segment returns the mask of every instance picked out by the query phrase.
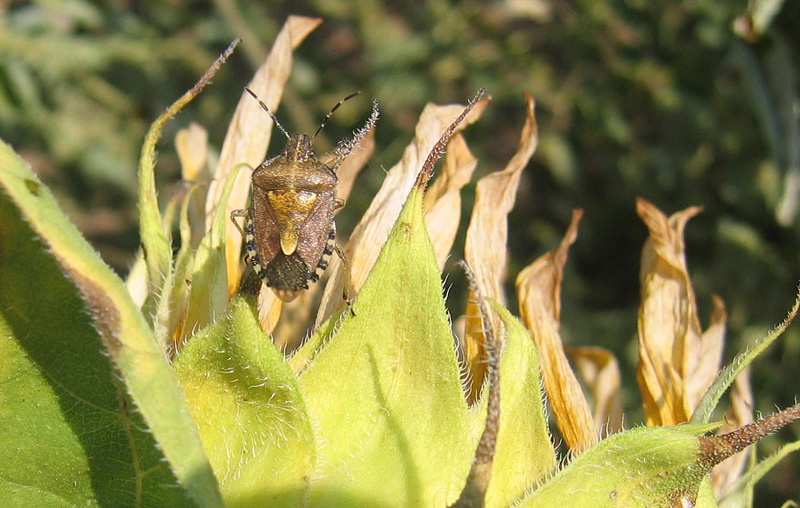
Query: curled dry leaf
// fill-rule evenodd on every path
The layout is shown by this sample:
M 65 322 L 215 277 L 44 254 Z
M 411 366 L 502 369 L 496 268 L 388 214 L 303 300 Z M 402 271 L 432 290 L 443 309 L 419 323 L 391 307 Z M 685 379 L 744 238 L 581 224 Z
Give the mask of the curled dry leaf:
M 724 302 L 718 295 L 712 295 L 712 312 L 709 326 L 702 334 L 699 341 L 692 341 L 691 349 L 687 350 L 684 360 L 684 367 L 686 388 L 685 393 L 686 405 L 694 411 L 700 399 L 716 378 L 722 365 L 722 359 L 727 320 L 727 313 Z
M 595 431 L 601 436 L 607 436 L 622 430 L 622 405 L 619 397 L 621 381 L 618 362 L 611 352 L 603 348 L 597 347 L 581 347 L 579 348 L 567 348 L 566 352 L 575 368 L 592 394 L 594 401 L 594 410 L 593 415 Z
M 573 214 L 572 221 L 564 238 L 557 248 L 538 259 L 522 271 L 517 278 L 516 283 L 522 319 L 531 334 L 539 352 L 545 389 L 558 426 L 565 441 L 574 455 L 578 454 L 598 441 L 599 434 L 595 430 L 591 410 L 580 385 L 568 362 L 559 333 L 560 321 L 560 294 L 563 271 L 569 248 L 577 237 L 577 227 L 583 212 L 577 209 Z
M 513 207 L 522 171 L 527 165 L 538 145 L 538 129 L 535 116 L 535 103 L 532 97 L 525 93 L 526 120 L 522 130 L 517 151 L 504 169 L 481 178 L 477 183 L 475 201 L 465 241 L 465 260 L 474 269 L 477 284 L 485 296 L 504 304 L 505 300 L 502 287 L 505 274 L 507 251 L 507 216 Z M 473 381 L 468 396 L 469 401 L 474 400 L 486 374 L 485 353 L 484 347 L 485 339 L 480 332 L 481 328 L 474 318 L 467 317 L 465 325 L 464 345 L 465 359 Z M 477 316 L 477 311 L 468 303 L 466 316 Z M 495 320 L 494 324 L 497 328 L 500 324 Z
M 213 212 L 219 204 L 223 184 L 231 170 L 239 164 L 245 164 L 254 169 L 264 161 L 271 136 L 272 120 L 250 96 L 243 91 L 224 140 L 218 165 L 215 171 L 206 202 L 206 230 L 210 229 Z M 321 23 L 321 19 L 290 16 L 279 33 L 266 61 L 258 70 L 248 85 L 272 111 L 276 110 L 292 67 L 292 51 Z M 230 294 L 234 293 L 241 274 L 241 248 L 243 239 L 234 225 L 229 222 L 226 232 L 226 260 Z M 249 171 L 241 171 L 226 206 L 228 217 L 233 210 L 245 208 L 249 192 L 251 176 Z
M 522 170 L 526 167 L 538 144 L 538 130 L 534 110 L 535 104 L 533 98 L 526 92 L 526 119 L 517 151 L 503 170 L 483 177 L 477 184 L 475 201 L 465 241 L 465 257 L 468 264 L 474 269 L 478 285 L 486 297 L 494 299 L 501 303 L 505 302 L 502 285 L 505 274 L 507 234 L 507 216 L 513 207 Z
M 442 134 L 464 109 L 462 105 L 437 106 L 429 103 L 424 109 L 415 130 L 415 137 L 406 149 L 400 162 L 390 169 L 381 187 L 359 223 L 355 228 L 345 249 L 351 263 L 351 278 L 355 291 L 359 290 L 370 271 L 408 195 L 427 156 Z M 325 289 L 320 307 L 317 324 L 335 312 L 341 303 L 343 276 L 340 270 L 332 275 Z M 457 132 L 479 119 L 488 102 L 487 98 L 478 103 L 466 118 L 457 128 Z
M 710 385 L 719 370 L 726 315 L 721 299 L 715 298 L 711 326 L 705 334 L 701 332 L 695 297 L 686 265 L 683 234 L 687 221 L 702 210 L 697 207 L 692 207 L 668 217 L 651 204 L 642 199 L 637 199 L 637 212 L 648 227 L 650 235 L 643 248 L 640 276 L 642 291 L 638 320 L 640 361 L 637 373 L 648 425 L 675 425 L 689 420 L 699 400 Z

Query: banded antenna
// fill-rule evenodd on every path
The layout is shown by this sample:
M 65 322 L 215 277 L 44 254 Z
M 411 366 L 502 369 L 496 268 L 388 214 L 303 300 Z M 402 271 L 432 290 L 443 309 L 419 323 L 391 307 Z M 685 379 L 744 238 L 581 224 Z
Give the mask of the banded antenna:
M 245 86 L 245 89 L 260 105 L 269 115 L 272 119 L 275 124 L 284 135 L 287 139 L 291 139 L 291 137 L 282 125 L 274 114 L 269 108 L 252 90 Z
M 322 121 L 319 127 L 314 135 L 312 139 L 316 138 L 316 137 L 322 130 L 334 112 L 345 102 L 360 94 L 362 92 L 358 91 L 347 96 L 339 101 L 327 114 Z

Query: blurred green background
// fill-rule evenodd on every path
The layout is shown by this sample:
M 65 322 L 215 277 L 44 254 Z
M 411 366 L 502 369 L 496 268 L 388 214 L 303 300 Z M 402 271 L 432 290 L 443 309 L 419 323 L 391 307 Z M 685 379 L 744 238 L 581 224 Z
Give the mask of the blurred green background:
M 635 213 L 635 196 L 643 196 L 669 214 L 694 204 L 706 207 L 686 230 L 688 256 L 703 321 L 707 323 L 712 292 L 723 296 L 730 314 L 727 357 L 781 320 L 790 306 L 800 279 L 798 212 L 800 201 L 800 105 L 797 67 L 800 63 L 800 3 L 779 1 L 511 0 L 490 2 L 337 0 L 270 1 L 118 1 L 50 0 L 26 2 L 0 1 L 0 137 L 12 144 L 57 195 L 63 207 L 112 266 L 124 275 L 137 248 L 135 180 L 139 147 L 149 123 L 189 87 L 235 36 L 244 42 L 210 87 L 168 125 L 159 148 L 158 177 L 163 198 L 179 190 L 179 168 L 172 142 L 176 130 L 195 120 L 209 130 L 212 149 L 218 150 L 239 96 L 289 14 L 324 17 L 325 21 L 295 53 L 295 67 L 278 116 L 289 131 L 312 132 L 329 108 L 348 93 L 361 89 L 363 96 L 337 111 L 316 144 L 319 152 L 329 148 L 366 117 L 371 96 L 378 99 L 382 110 L 375 158 L 359 179 L 339 222 L 345 237 L 382 182 L 383 172 L 398 160 L 425 102 L 463 102 L 483 85 L 494 99 L 481 121 L 465 134 L 480 162 L 477 176 L 502 168 L 515 150 L 524 116 L 523 91 L 535 96 L 541 136 L 540 148 L 525 173 L 510 224 L 509 290 L 517 271 L 557 244 L 575 207 L 586 211 L 565 275 L 562 322 L 565 341 L 571 345 L 600 344 L 616 351 L 622 362 L 627 424 L 642 420 L 635 380 L 635 330 L 640 249 L 647 233 Z M 754 366 L 753 383 L 759 411 L 790 405 L 800 391 L 800 328 L 796 325 Z M 785 460 L 757 489 L 758 506 L 778 506 L 789 497 L 800 502 L 800 459 Z M 463 301 L 463 276 L 449 267 L 453 309 Z M 800 426 L 795 425 L 761 447 L 765 452 L 788 440 L 800 439 Z M 465 223 L 474 188 L 465 189 Z

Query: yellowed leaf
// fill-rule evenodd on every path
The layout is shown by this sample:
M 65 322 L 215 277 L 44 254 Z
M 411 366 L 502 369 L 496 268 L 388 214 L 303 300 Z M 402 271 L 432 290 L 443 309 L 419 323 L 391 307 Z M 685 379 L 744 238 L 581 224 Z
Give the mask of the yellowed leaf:
M 181 129 L 176 136 L 175 144 L 181 167 L 182 178 L 187 181 L 194 182 L 198 180 L 207 178 L 206 163 L 208 152 L 208 134 L 206 130 L 197 123 L 191 122 L 188 128 Z
M 577 209 L 573 214 L 572 221 L 560 245 L 555 249 L 536 260 L 519 274 L 516 281 L 521 317 L 531 334 L 539 352 L 545 390 L 558 426 L 565 441 L 573 454 L 578 454 L 598 441 L 599 433 L 595 431 L 592 413 L 579 382 L 569 364 L 559 332 L 560 324 L 560 300 L 561 282 L 569 248 L 577 238 L 577 227 L 583 212 Z
M 712 323 L 707 333 L 702 334 L 697 311 L 696 300 L 687 269 L 683 234 L 687 221 L 702 210 L 697 207 L 688 208 L 668 218 L 654 206 L 640 198 L 637 202 L 637 212 L 648 227 L 650 235 L 643 248 L 640 275 L 642 293 L 638 321 L 640 360 L 637 375 L 648 425 L 673 425 L 688 421 L 700 398 L 710 385 L 720 368 L 726 314 L 721 299 L 715 297 Z
M 282 313 L 283 303 L 274 293 L 271 289 L 263 283 L 260 288 L 257 301 L 258 317 L 263 330 L 270 336 L 277 326 Z
M 146 262 L 140 252 L 138 253 L 130 270 L 125 281 L 126 288 L 137 307 L 141 308 L 145 301 L 149 293 L 149 281 Z
M 188 221 L 191 231 L 188 240 L 193 248 L 197 248 L 201 239 L 206 233 L 205 224 L 206 218 L 204 204 L 210 177 L 207 165 L 208 149 L 208 132 L 198 124 L 190 123 L 189 127 L 179 130 L 176 135 L 175 144 L 181 166 L 182 179 L 188 182 L 194 182 L 202 185 L 192 190 L 196 197 L 189 202 L 188 209 Z
M 478 285 L 485 297 L 493 299 L 504 304 L 505 298 L 502 288 L 502 282 L 505 277 L 507 233 L 507 216 L 513 207 L 522 170 L 526 167 L 538 144 L 538 130 L 535 117 L 533 98 L 526 93 L 526 119 L 517 151 L 504 169 L 486 176 L 477 183 L 475 201 L 465 241 L 465 259 L 475 273 Z
M 692 413 L 702 397 L 718 375 L 721 367 L 727 319 L 727 312 L 723 301 L 718 295 L 712 295 L 712 313 L 709 326 L 702 334 L 699 341 L 693 341 L 691 347 L 687 349 L 684 359 L 684 368 L 686 387 L 685 394 L 686 400 L 685 405 L 690 408 Z
M 622 407 L 619 395 L 621 381 L 619 367 L 617 360 L 611 352 L 599 347 L 580 347 L 578 348 L 567 348 L 566 352 L 575 368 L 592 394 L 594 401 L 594 408 L 593 415 L 595 431 L 601 436 L 606 436 L 622 431 Z

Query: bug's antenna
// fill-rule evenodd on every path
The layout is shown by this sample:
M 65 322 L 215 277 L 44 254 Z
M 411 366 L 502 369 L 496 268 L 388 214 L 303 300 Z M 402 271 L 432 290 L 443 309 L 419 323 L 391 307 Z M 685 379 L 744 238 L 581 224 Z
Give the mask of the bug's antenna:
M 291 138 L 287 131 L 286 131 L 272 111 L 268 107 L 251 89 L 245 87 L 245 89 L 253 98 L 257 100 L 260 105 L 269 115 L 272 119 L 275 124 L 288 140 Z
M 321 123 L 318 129 L 314 135 L 312 139 L 316 137 L 322 130 L 333 113 L 345 102 L 361 93 L 362 92 L 358 91 L 347 96 L 339 101 L 329 112 L 324 118 Z

